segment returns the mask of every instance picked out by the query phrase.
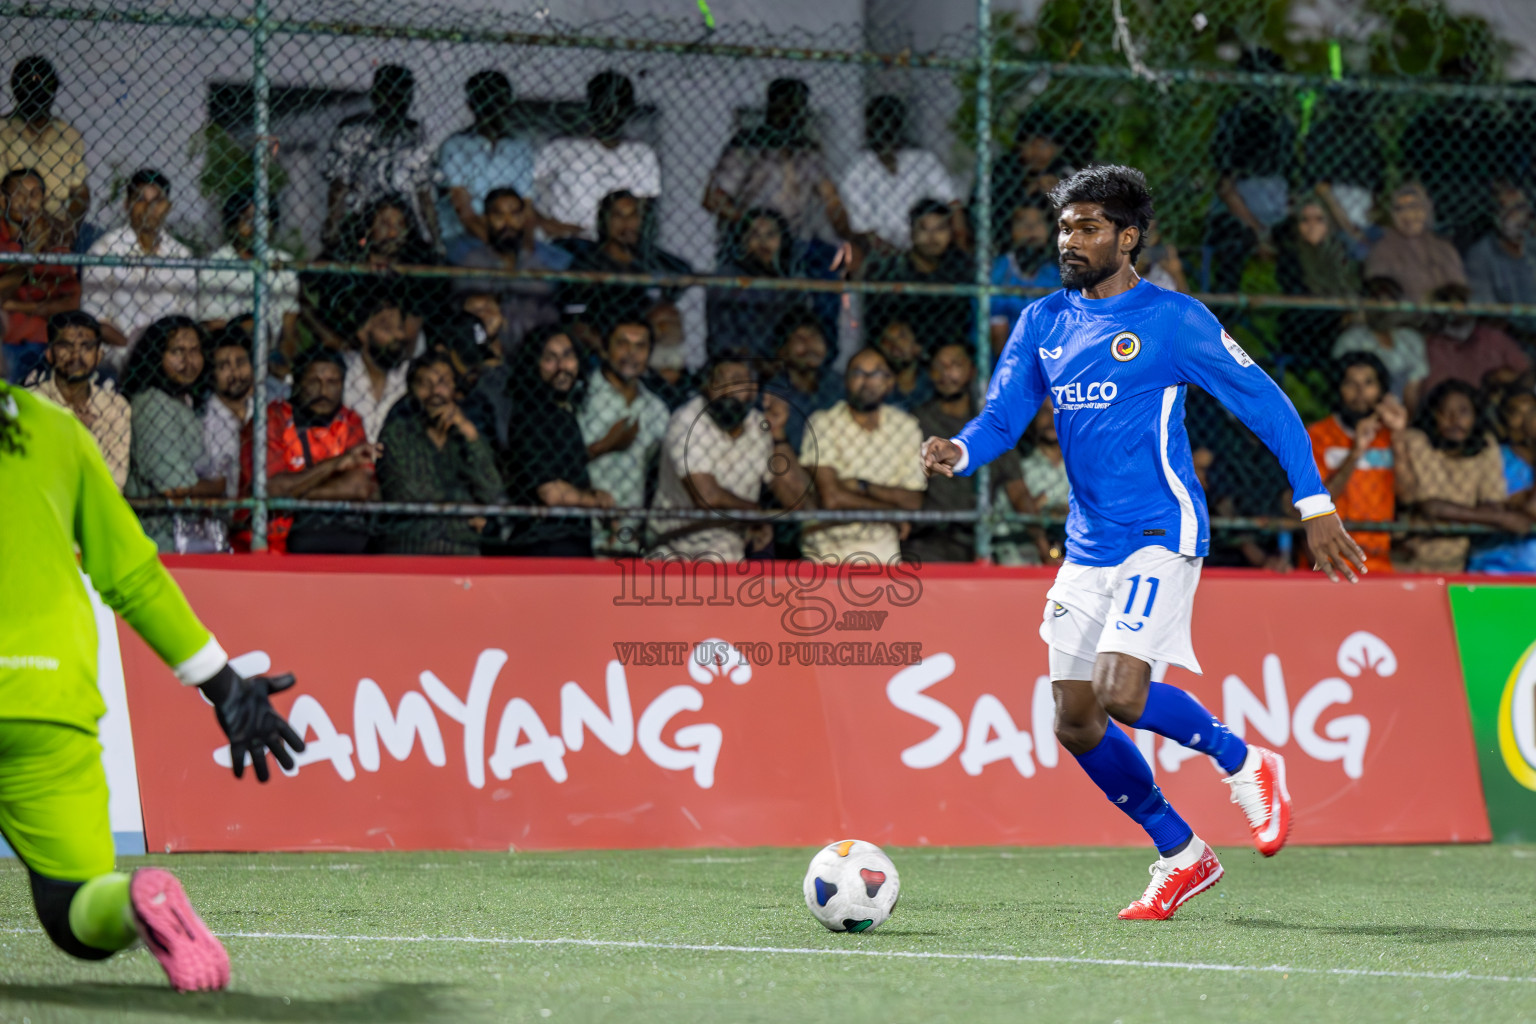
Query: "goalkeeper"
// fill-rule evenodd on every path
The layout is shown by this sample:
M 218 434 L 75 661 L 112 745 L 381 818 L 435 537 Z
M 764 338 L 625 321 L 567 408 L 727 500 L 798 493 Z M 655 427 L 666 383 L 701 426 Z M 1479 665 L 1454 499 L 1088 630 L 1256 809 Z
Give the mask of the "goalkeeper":
M 228 738 L 236 777 L 249 757 L 260 782 L 268 779 L 267 749 L 286 768 L 305 745 L 269 704 L 268 694 L 292 685 L 292 677 L 244 679 L 229 667 L 225 652 L 195 616 L 115 485 L 91 435 L 69 412 L 27 392 L 0 383 L 0 831 L 27 868 L 36 912 L 47 935 L 64 951 L 81 959 L 104 959 L 141 938 L 178 990 L 221 989 L 229 983 L 228 953 L 195 914 L 175 876 L 160 868 L 141 868 L 130 875 L 114 872 L 114 847 L 108 816 L 108 793 L 96 727 L 106 708 L 97 688 L 97 637 L 91 604 L 77 568 L 75 549 L 96 590 L 174 671 L 183 684 L 199 686 Z

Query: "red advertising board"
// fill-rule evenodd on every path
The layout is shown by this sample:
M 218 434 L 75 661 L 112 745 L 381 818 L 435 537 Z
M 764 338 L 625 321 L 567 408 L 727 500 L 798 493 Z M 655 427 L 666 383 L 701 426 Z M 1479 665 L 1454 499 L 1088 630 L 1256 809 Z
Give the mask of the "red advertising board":
M 1050 577 L 1037 573 L 967 569 L 830 571 L 807 563 L 777 563 L 746 577 L 707 571 L 685 589 L 677 565 L 664 580 L 645 568 L 534 562 L 506 568 L 468 561 L 252 559 L 175 561 L 172 572 L 243 670 L 294 671 L 300 686 L 275 701 L 310 741 L 296 774 L 262 786 L 234 780 L 209 708 L 183 691 L 134 635 L 121 636 L 149 850 L 508 849 L 817 844 L 844 834 L 888 844 L 1126 844 L 1146 841 L 1106 800 L 1054 741 L 1045 649 L 1036 632 Z M 1444 587 L 1437 580 L 1369 580 L 1351 588 L 1312 579 L 1208 575 L 1197 598 L 1194 644 L 1207 674 L 1169 673 L 1241 732 L 1287 755 L 1297 843 L 1484 841 L 1489 838 Z M 1135 735 L 1166 793 L 1201 835 L 1220 846 L 1247 843 L 1246 827 L 1211 761 L 1150 734 Z

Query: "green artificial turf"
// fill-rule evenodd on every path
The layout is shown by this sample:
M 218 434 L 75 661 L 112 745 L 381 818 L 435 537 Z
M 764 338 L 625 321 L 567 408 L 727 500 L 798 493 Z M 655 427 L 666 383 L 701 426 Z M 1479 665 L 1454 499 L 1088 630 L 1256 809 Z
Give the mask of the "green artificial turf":
M 227 994 L 175 995 L 148 954 L 139 949 L 93 965 L 58 954 L 36 928 L 24 875 L 16 861 L 0 861 L 0 1022 L 200 1020 L 309 1021 L 811 1021 L 1349 1021 L 1536 1021 L 1536 848 L 1488 846 L 1290 849 L 1270 862 L 1242 849 L 1224 851 L 1225 879 L 1166 923 L 1119 923 L 1114 914 L 1143 889 L 1149 857 L 1141 851 L 1084 849 L 892 849 L 903 885 L 900 906 L 885 927 L 861 935 L 829 934 L 808 915 L 799 890 L 811 850 L 584 852 L 553 854 L 224 855 L 130 858 L 171 867 L 233 956 L 234 982 Z M 789 951 L 858 951 L 858 955 L 664 948 L 665 944 L 769 947 Z M 449 939 L 581 939 L 637 946 L 445 941 Z M 1435 977 L 1328 973 L 1339 969 Z M 1034 962 L 982 956 L 1060 958 Z

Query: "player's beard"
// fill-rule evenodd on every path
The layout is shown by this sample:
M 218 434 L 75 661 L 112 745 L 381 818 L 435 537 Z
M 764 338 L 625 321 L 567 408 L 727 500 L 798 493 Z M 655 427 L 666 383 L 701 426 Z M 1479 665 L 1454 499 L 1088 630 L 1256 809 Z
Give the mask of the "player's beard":
M 1072 290 L 1087 290 L 1107 279 L 1114 271 L 1113 263 L 1095 267 L 1091 262 L 1084 264 L 1072 264 L 1067 262 L 1064 254 L 1059 261 L 1059 269 L 1063 287 Z

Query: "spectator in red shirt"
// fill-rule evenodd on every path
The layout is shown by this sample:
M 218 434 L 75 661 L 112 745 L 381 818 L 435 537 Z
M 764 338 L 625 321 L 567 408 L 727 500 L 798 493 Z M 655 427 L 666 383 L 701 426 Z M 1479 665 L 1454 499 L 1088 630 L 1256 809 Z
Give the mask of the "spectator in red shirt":
M 1447 379 L 1461 380 L 1477 388 L 1490 384 L 1509 384 L 1532 369 L 1532 360 L 1512 337 L 1490 324 L 1461 312 L 1439 318 L 1439 326 L 1425 339 L 1429 371 L 1424 387 L 1425 394 Z M 1448 284 L 1432 293 L 1432 301 L 1461 304 L 1468 302 L 1471 293 L 1465 285 Z
M 318 347 L 301 356 L 293 370 L 293 400 L 270 403 L 268 411 L 267 469 L 269 497 L 318 500 L 369 501 L 378 495 L 374 466 L 383 448 L 367 442 L 361 417 L 341 404 L 345 370 L 340 354 Z M 268 534 L 271 550 L 298 553 L 362 553 L 370 539 L 366 521 L 352 513 L 299 512 L 291 516 L 273 516 Z M 242 453 L 243 479 L 250 479 L 250 444 L 248 439 Z
M 53 265 L 24 266 L 0 265 L 0 308 L 7 315 L 4 342 L 12 347 L 9 351 L 13 382 L 20 383 L 41 363 L 48 342 L 47 323 L 50 315 L 79 309 L 80 287 L 78 275 L 73 267 Z M 54 226 L 44 211 L 46 192 L 43 176 L 31 168 L 16 168 L 0 179 L 0 205 L 4 205 L 0 222 L 0 253 L 68 252 L 66 247 L 54 244 Z

